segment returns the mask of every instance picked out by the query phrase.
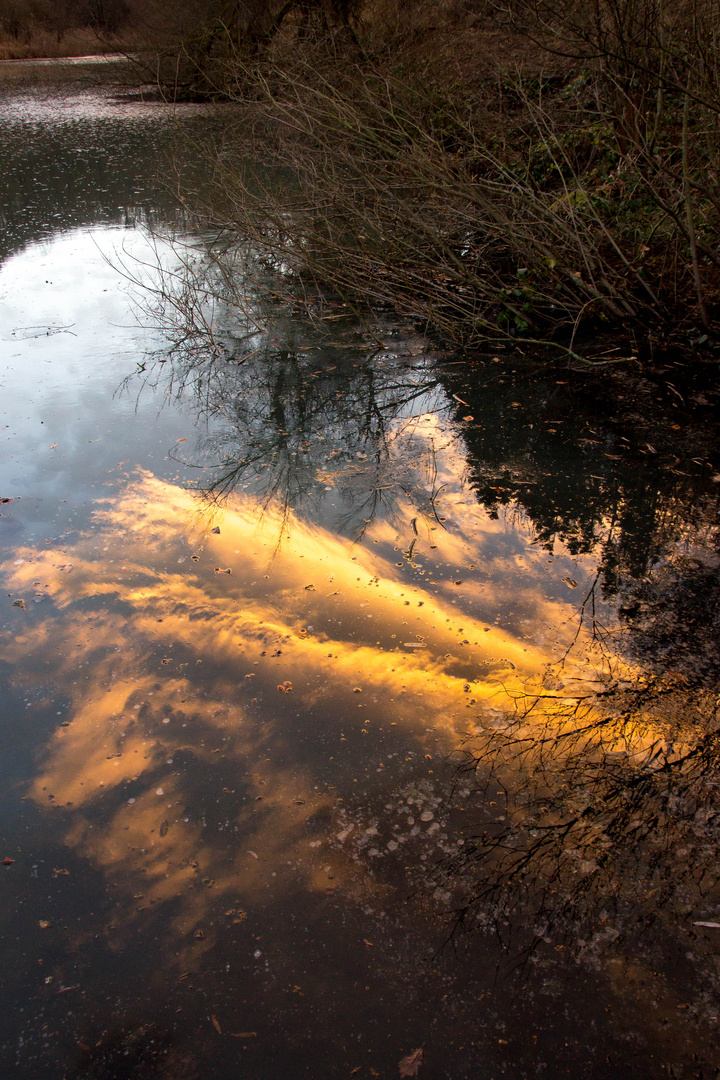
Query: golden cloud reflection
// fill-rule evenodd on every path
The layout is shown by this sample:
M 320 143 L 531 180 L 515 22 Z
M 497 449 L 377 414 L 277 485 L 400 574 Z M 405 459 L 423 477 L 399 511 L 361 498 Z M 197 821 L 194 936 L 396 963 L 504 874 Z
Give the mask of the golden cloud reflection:
M 541 677 L 552 656 L 543 642 L 563 624 L 571 627 L 572 603 L 547 600 L 541 570 L 523 569 L 522 637 L 471 614 L 476 607 L 487 615 L 508 586 L 486 576 L 461 588 L 448 578 L 491 542 L 500 525 L 488 520 L 485 533 L 472 541 L 437 529 L 425 546 L 426 573 L 407 580 L 406 566 L 392 559 L 399 535 L 387 524 L 375 525 L 365 547 L 354 546 L 320 528 L 296 521 L 288 544 L 276 551 L 279 517 L 248 500 L 236 502 L 212 532 L 198 517 L 195 497 L 145 474 L 97 512 L 97 530 L 69 550 L 21 550 L 4 570 L 16 595 L 51 597 L 53 614 L 42 618 L 49 605 L 27 606 L 26 625 L 7 650 L 19 683 L 31 684 L 39 672 L 70 704 L 47 747 L 29 791 L 35 801 L 64 822 L 65 840 L 137 903 L 118 914 L 118 929 L 150 907 L 174 900 L 173 928 L 197 951 L 213 940 L 209 924 L 223 907 L 235 913 L 287 888 L 338 890 L 357 897 L 383 892 L 382 877 L 370 871 L 356 849 L 328 841 L 344 829 L 346 801 L 360 793 L 370 806 L 403 786 L 430 791 L 442 759 L 466 730 L 507 706 L 508 694 Z

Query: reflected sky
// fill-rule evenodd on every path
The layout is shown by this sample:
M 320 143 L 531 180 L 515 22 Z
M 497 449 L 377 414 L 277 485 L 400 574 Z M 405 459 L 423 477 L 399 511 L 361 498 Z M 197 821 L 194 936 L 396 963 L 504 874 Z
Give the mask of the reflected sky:
M 193 109 L 158 120 L 157 106 L 117 101 L 106 91 L 12 86 L 0 106 L 0 156 L 9 161 L 0 280 L 0 519 L 3 857 L 3 938 L 8 968 L 0 1040 L 14 1076 L 113 1077 L 112 1055 L 149 1054 L 141 1076 L 395 1076 L 399 1059 L 424 1044 L 424 1077 L 531 1076 L 655 1077 L 666 1064 L 716 1052 L 704 1026 L 668 1027 L 678 1005 L 697 1004 L 693 960 L 679 952 L 672 982 L 665 981 L 656 954 L 636 942 L 604 963 L 577 965 L 552 943 L 533 960 L 539 975 L 527 992 L 497 979 L 498 942 L 439 954 L 454 896 L 429 870 L 458 851 L 498 800 L 455 772 L 450 755 L 467 736 L 498 729 L 526 691 L 590 692 L 615 645 L 618 581 L 682 545 L 699 551 L 715 500 L 714 443 L 676 428 L 664 441 L 628 423 L 621 432 L 584 402 L 557 439 L 565 391 L 491 360 L 479 371 L 444 361 L 410 328 L 382 319 L 370 328 L 336 301 L 310 296 L 300 309 L 276 291 L 270 275 L 253 294 L 225 291 L 190 329 L 177 306 L 168 321 L 154 274 L 158 266 L 215 274 L 217 247 L 181 244 L 182 217 L 157 172 L 180 127 L 209 121 Z M 201 178 L 203 163 L 186 155 L 186 173 Z M 613 653 L 615 676 L 633 667 Z M 645 549 L 631 546 L 644 521 Z M 609 589 L 592 591 L 600 568 Z M 656 464 L 642 475 L 640 450 Z M 602 623 L 604 654 L 591 638 Z M 145 1043 L 166 1048 L 156 1061 Z
M 13 612 L 25 624 L 4 647 L 20 688 L 22 671 L 29 670 L 28 696 L 42 656 L 48 684 L 64 688 L 63 718 L 45 755 L 46 766 L 29 791 L 45 810 L 49 801 L 70 817 L 72 838 L 104 866 L 125 866 L 140 834 L 155 899 L 175 895 L 189 871 L 188 852 L 202 850 L 217 891 L 252 889 L 261 867 L 247 861 L 246 843 L 261 856 L 266 869 L 283 870 L 305 822 L 322 807 L 335 806 L 334 792 L 361 781 L 366 799 L 406 771 L 405 755 L 438 764 L 480 713 L 505 707 L 504 689 L 541 672 L 549 654 L 532 641 L 549 626 L 571 619 L 571 605 L 550 604 L 528 579 L 522 638 L 486 624 L 471 611 L 479 604 L 475 589 L 453 598 L 446 579 L 433 588 L 407 582 L 380 549 L 359 552 L 323 530 L 298 522 L 281 554 L 275 552 L 278 518 L 268 513 L 259 524 L 255 504 L 249 500 L 224 515 L 219 535 L 198 522 L 197 499 L 148 476 L 113 499 L 112 508 L 98 511 L 97 529 L 67 550 L 51 547 L 39 554 L 20 547 L 6 573 L 14 597 L 25 597 L 26 610 Z M 220 776 L 240 773 L 240 784 L 225 796 L 228 829 L 244 834 L 234 858 L 223 852 L 227 881 L 215 864 L 214 839 L 202 841 L 187 785 L 192 762 Z M 502 560 L 500 530 L 491 530 L 485 541 Z M 435 558 L 456 561 L 456 542 Z M 488 585 L 484 603 L 495 609 L 494 586 Z M 168 828 L 159 838 L 158 813 Z M 313 854 L 300 842 L 296 856 Z

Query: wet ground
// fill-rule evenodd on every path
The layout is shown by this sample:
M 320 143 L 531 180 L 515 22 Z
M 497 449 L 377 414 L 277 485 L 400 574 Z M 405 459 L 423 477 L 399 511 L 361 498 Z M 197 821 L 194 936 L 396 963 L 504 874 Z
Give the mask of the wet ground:
M 522 737 L 559 722 L 540 695 L 575 702 L 670 669 L 692 687 L 699 716 L 714 685 L 714 604 L 701 619 L 668 599 L 690 573 L 705 575 L 698 594 L 714 596 L 718 471 L 714 389 L 709 372 L 615 373 L 610 380 L 526 367 L 499 356 L 459 362 L 387 317 L 368 328 L 327 297 L 292 306 L 266 283 L 228 292 L 219 269 L 231 255 L 206 233 L 193 233 L 175 201 L 173 151 L 185 185 L 200 189 L 206 164 L 190 143 L 223 123 L 222 111 L 123 100 L 88 66 L 84 85 L 14 67 L 0 82 L 0 153 L 4 179 L 0 281 L 0 497 L 2 800 L 2 1075 L 15 1078 L 290 1077 L 714 1077 L 719 1066 L 716 961 L 719 905 L 712 881 L 676 870 L 691 849 L 677 844 L 662 866 L 680 882 L 654 920 L 634 921 L 637 886 L 618 876 L 560 931 L 529 905 L 504 913 L 495 893 L 472 907 L 473 934 L 456 922 L 473 897 L 475 836 L 518 819 L 519 768 L 462 773 L 460 747 L 476 750 L 532 700 L 541 702 Z M 668 712 L 656 700 L 643 704 L 642 730 L 606 752 L 626 757 L 662 738 L 671 761 Z M 694 811 L 693 868 L 712 866 L 717 848 L 709 822 Z M 578 878 L 592 878 L 596 864 L 578 856 Z

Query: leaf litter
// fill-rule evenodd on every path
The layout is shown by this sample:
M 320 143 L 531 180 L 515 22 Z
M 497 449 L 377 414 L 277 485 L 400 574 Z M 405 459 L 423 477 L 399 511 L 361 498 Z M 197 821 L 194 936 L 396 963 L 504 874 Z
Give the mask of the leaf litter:
M 422 1046 L 411 1053 L 399 1061 L 399 1074 L 401 1078 L 413 1077 L 417 1076 L 424 1054 Z

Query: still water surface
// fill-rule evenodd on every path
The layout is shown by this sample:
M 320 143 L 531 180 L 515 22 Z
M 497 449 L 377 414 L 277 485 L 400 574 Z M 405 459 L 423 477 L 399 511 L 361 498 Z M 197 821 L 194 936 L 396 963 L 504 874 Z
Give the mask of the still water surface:
M 502 794 L 456 772 L 453 753 L 468 735 L 500 724 L 528 684 L 598 686 L 586 597 L 604 634 L 615 633 L 620 600 L 671 547 L 701 549 L 715 503 L 714 402 L 698 391 L 696 427 L 667 421 L 673 390 L 654 391 L 607 416 L 593 386 L 521 373 L 498 357 L 471 369 L 433 351 L 408 327 L 382 320 L 369 330 L 329 300 L 292 310 L 278 299 L 271 319 L 231 318 L 221 297 L 199 335 L 167 293 L 215 265 L 183 219 L 168 184 L 168 154 L 181 145 L 183 183 L 200 188 L 205 167 L 184 139 L 223 124 L 223 112 L 189 105 L 172 111 L 16 64 L 0 103 L 0 156 L 3 174 L 0 286 L 0 498 L 2 778 L 2 910 L 3 968 L 0 1043 L 7 1077 L 395 1077 L 400 1059 L 423 1047 L 423 1078 L 707 1076 L 720 1064 L 714 1042 L 714 996 L 697 972 L 715 946 L 711 933 L 701 949 L 670 936 L 622 940 L 604 911 L 584 955 L 549 934 L 518 975 L 495 930 L 446 943 L 460 894 L 439 871 L 502 806 Z

